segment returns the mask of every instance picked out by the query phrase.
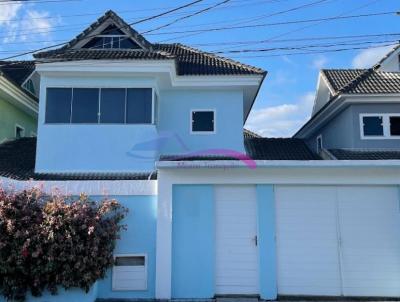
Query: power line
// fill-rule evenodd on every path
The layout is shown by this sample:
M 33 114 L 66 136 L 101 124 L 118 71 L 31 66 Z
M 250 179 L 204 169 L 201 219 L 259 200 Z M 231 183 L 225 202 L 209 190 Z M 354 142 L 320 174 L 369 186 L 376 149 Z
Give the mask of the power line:
M 135 22 L 128 24 L 125 26 L 118 27 L 118 29 L 122 29 L 122 28 L 138 24 L 155 19 L 160 17 L 171 13 L 191 6 L 197 3 L 204 1 L 205 0 L 196 0 L 191 2 L 172 9 L 156 15 L 151 16 Z M 44 47 L 34 50 L 11 56 L 1 59 L 0 60 L 7 60 L 18 57 L 34 53 L 35 52 L 41 51 L 60 46 L 62 46 L 69 42 L 63 42 L 65 43 L 60 43 L 49 46 Z M 95 35 L 88 35 L 88 36 L 83 39 L 87 39 L 97 36 Z
M 384 12 L 376 13 L 364 14 L 345 16 L 335 16 L 331 17 L 310 19 L 289 21 L 283 21 L 279 22 L 258 24 L 252 25 L 234 26 L 230 26 L 214 28 L 209 28 L 194 30 L 177 31 L 169 32 L 163 32 L 151 34 L 148 35 L 166 35 L 186 33 L 197 33 L 217 31 L 222 31 L 226 30 L 239 29 L 252 28 L 273 26 L 288 25 L 296 24 L 317 22 L 322 21 L 326 21 L 346 19 L 358 18 L 378 16 L 395 14 L 397 11 L 391 11 L 389 12 Z M 147 32 L 142 32 L 145 33 Z
M 195 16 L 206 12 L 231 1 L 232 0 L 225 0 L 223 1 L 218 3 L 214 5 L 208 7 L 204 9 L 200 10 L 196 12 L 182 17 L 174 20 L 166 24 L 162 25 L 150 30 L 145 31 L 141 34 L 145 34 L 153 32 L 163 28 L 165 28 L 178 22 Z

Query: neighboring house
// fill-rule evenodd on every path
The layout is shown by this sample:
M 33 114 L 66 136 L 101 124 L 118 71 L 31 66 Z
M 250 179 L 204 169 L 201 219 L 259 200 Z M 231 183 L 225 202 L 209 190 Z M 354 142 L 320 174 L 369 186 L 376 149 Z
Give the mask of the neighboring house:
M 38 100 L 38 92 L 39 76 L 34 72 L 35 66 L 34 61 L 16 61 L 14 62 L 4 61 L 0 63 L 0 143 L 9 140 L 26 136 L 36 136 L 37 130 Z
M 56 187 L 69 194 L 86 193 L 96 199 L 105 194 L 114 197 L 131 210 L 125 221 L 127 227 L 116 247 L 115 254 L 117 261 L 104 280 L 99 280 L 88 294 L 72 290 L 62 294 L 65 299 L 85 301 L 100 299 L 206 299 L 229 295 L 249 295 L 267 299 L 276 299 L 278 295 L 400 297 L 400 215 L 399 206 L 400 162 L 396 160 L 323 160 L 313 150 L 311 120 L 295 138 L 263 138 L 243 128 L 266 73 L 259 69 L 179 44 L 153 44 L 145 39 L 114 13 L 110 11 L 62 48 L 35 54 L 37 71 L 40 76 L 40 98 L 38 137 L 12 141 L 0 145 L 0 173 L 2 182 L 20 188 L 39 184 L 49 191 Z M 325 115 L 316 112 L 325 105 L 317 101 L 314 118 Z M 341 98 L 332 96 L 329 105 Z M 342 144 L 333 148 L 348 148 Z
M 399 59 L 400 45 L 394 49 L 378 63 L 370 69 L 349 69 L 321 70 L 319 77 L 316 97 L 311 119 L 296 133 L 294 137 L 304 139 L 312 149 L 327 158 L 338 159 L 400 159 L 400 68 Z

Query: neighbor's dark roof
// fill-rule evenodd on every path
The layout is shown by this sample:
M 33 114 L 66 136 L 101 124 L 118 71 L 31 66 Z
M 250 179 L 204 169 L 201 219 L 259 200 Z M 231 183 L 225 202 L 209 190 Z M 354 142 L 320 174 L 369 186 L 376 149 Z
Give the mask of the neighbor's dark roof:
M 48 62 L 62 60 L 70 61 L 87 60 L 98 60 L 145 59 L 161 60 L 174 59 L 176 63 L 178 75 L 253 75 L 258 74 L 262 75 L 266 73 L 261 69 L 238 62 L 180 44 L 152 44 L 120 18 L 117 14 L 112 11 L 108 11 L 96 21 L 75 38 L 61 48 L 37 53 L 33 55 L 37 59 L 44 62 Z M 116 49 L 98 50 L 100 49 L 77 48 L 80 42 L 88 41 L 95 36 L 93 33 L 100 25 L 109 20 L 110 18 L 118 28 L 128 30 L 130 37 L 139 43 L 142 49 L 128 49 L 120 50 Z
M 400 149 L 398 150 L 360 150 L 338 149 L 330 149 L 329 151 L 336 159 L 341 160 L 396 160 L 400 159 Z
M 31 75 L 35 68 L 35 62 L 33 61 L 0 61 L 0 73 L 3 73 L 5 77 L 19 86 L 21 86 L 28 77 L 30 75 Z
M 311 151 L 307 146 L 304 141 L 300 139 L 290 138 L 252 138 L 244 140 L 245 148 L 248 155 L 255 160 L 318 160 L 321 158 Z
M 324 69 L 322 73 L 336 94 L 342 93 L 349 94 L 391 94 L 400 93 L 400 72 L 385 72 L 372 69 Z
M 40 174 L 34 172 L 36 149 L 36 138 L 22 138 L 0 144 L 0 176 L 20 180 L 90 180 L 135 180 L 148 179 L 151 175 L 151 179 L 156 179 L 158 174 L 154 173 L 129 173 L 83 173 L 61 174 Z

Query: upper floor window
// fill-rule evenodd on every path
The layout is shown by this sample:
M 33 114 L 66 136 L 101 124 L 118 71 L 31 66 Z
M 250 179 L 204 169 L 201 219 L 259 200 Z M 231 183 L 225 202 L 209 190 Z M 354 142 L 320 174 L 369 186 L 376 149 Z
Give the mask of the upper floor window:
M 136 49 L 141 47 L 136 43 L 127 35 L 114 25 L 109 25 L 109 26 L 83 46 L 83 48 L 100 49 Z
M 192 110 L 191 113 L 191 133 L 205 133 L 203 134 L 211 133 L 215 133 L 215 110 Z
M 317 152 L 319 154 L 321 152 L 323 148 L 322 135 L 319 135 L 316 140 Z
M 154 117 L 153 113 L 154 103 L 154 92 L 152 88 L 47 88 L 45 123 L 53 123 L 100 124 L 150 124 L 154 123 Z
M 361 139 L 387 139 L 400 138 L 400 114 L 361 114 L 360 117 Z

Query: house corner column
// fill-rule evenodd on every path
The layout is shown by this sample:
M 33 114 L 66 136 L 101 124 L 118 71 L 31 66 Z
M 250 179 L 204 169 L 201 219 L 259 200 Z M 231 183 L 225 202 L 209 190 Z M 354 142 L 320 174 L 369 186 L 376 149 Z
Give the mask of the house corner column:
M 158 195 L 157 218 L 156 254 L 156 274 L 155 295 L 156 299 L 171 299 L 171 271 L 172 249 L 172 183 L 167 179 L 163 178 L 163 173 L 159 170 L 158 181 Z

